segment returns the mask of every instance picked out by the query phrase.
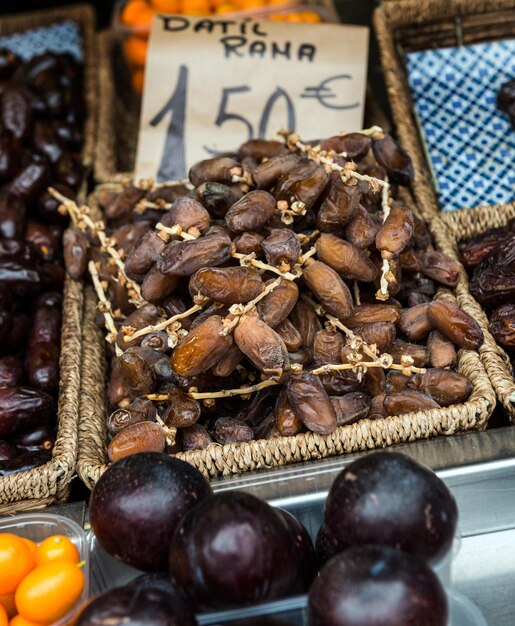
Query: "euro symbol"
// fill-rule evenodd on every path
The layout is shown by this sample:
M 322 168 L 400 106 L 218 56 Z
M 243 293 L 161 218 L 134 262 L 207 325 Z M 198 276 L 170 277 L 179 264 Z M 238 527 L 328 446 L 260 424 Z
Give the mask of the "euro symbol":
M 342 94 L 335 93 L 330 85 L 332 82 L 349 80 L 353 77 L 347 74 L 342 74 L 327 78 L 317 86 L 306 87 L 304 91 L 300 96 L 302 98 L 316 98 L 323 106 L 327 108 L 340 110 L 357 108 L 359 105 L 359 101 L 351 104 L 336 104 L 331 102 L 327 102 L 327 100 L 333 100 Z

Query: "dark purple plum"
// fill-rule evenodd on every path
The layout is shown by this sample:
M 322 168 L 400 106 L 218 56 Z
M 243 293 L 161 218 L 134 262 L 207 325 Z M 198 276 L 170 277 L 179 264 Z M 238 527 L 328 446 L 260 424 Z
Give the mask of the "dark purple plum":
M 295 544 L 289 526 L 282 516 L 265 502 L 249 494 L 238 492 L 226 492 L 206 499 L 185 515 L 171 542 L 169 563 L 171 577 L 187 594 L 199 609 L 218 609 L 239 607 L 288 595 L 297 583 Z
M 99 596 L 85 608 L 76 622 L 76 626 L 197 626 L 197 621 L 185 602 L 177 595 L 171 595 L 158 586 L 127 586 L 113 589 Z
M 308 601 L 309 626 L 448 626 L 448 608 L 446 595 L 438 578 L 424 561 L 410 554 L 389 547 L 366 546 L 349 549 L 339 554 L 326 564 L 311 588 Z
M 187 463 L 160 453 L 136 453 L 124 458 L 109 467 L 95 486 L 90 499 L 90 516 L 91 526 L 99 542 L 108 553 L 129 565 L 145 571 L 165 571 L 168 563 L 168 548 L 175 529 L 186 512 L 212 493 L 210 485 L 200 472 Z
M 334 551 L 328 550 L 330 556 L 349 547 L 371 544 L 394 547 L 416 555 L 425 560 L 433 562 L 442 557 L 450 548 L 456 531 L 458 512 L 455 500 L 446 486 L 431 470 L 402 454 L 387 452 L 379 452 L 369 454 L 353 462 L 339 474 L 332 486 L 327 499 L 324 522 L 327 544 L 333 546 Z
M 287 523 L 294 543 L 297 562 L 296 570 L 297 572 L 297 582 L 292 592 L 301 594 L 307 592 L 318 571 L 317 562 L 317 557 L 313 543 L 307 530 L 296 517 L 287 511 L 282 509 L 277 509 L 278 513 L 282 516 Z

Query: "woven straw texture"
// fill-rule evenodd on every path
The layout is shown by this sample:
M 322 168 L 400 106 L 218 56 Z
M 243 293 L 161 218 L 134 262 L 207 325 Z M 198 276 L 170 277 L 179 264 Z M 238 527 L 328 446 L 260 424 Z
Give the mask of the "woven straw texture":
M 443 435 L 449 435 L 473 429 L 480 430 L 484 429 L 495 405 L 495 394 L 477 353 L 461 350 L 459 354 L 459 370 L 470 378 L 474 386 L 471 397 L 465 404 L 379 420 L 363 420 L 355 424 L 338 428 L 331 435 L 323 436 L 313 433 L 238 444 L 221 445 L 215 444 L 204 450 L 181 453 L 176 456 L 188 462 L 209 477 L 240 473 L 267 467 L 275 467 L 297 462 L 383 447 Z M 81 397 L 79 423 L 79 444 L 77 472 L 86 485 L 92 489 L 107 467 L 106 444 L 107 435 L 106 426 L 106 372 L 105 341 L 103 333 L 95 323 L 97 298 L 92 288 L 88 287 L 86 291 L 82 341 L 83 345 L 81 376 Z M 442 290 L 437 296 L 455 301 L 450 293 Z
M 80 384 L 81 346 L 81 325 L 83 306 L 83 289 L 82 284 L 67 277 L 64 285 L 62 316 L 60 366 L 60 385 L 58 403 L 58 430 L 51 461 L 44 465 L 28 471 L 0 477 L 0 514 L 11 514 L 15 512 L 44 507 L 56 503 L 64 502 L 68 497 L 71 481 L 75 470 L 78 442 L 77 432 Z M 0 18 L 0 36 L 44 26 L 67 19 L 77 22 L 81 27 L 84 46 L 84 83 L 87 114 L 84 131 L 83 161 L 88 170 L 92 163 L 95 139 L 97 93 L 95 76 L 94 13 L 90 5 L 77 5 L 55 9 Z
M 485 341 L 479 351 L 481 360 L 499 399 L 508 412 L 511 420 L 515 421 L 515 382 L 509 357 L 506 353 L 498 344 L 489 331 L 489 325 L 487 317 L 481 305 L 474 299 L 469 290 L 469 279 L 466 271 L 462 268 L 459 282 L 455 290 L 455 294 L 460 306 L 477 320 L 485 334 Z M 478 207 L 473 209 L 464 209 L 459 211 L 444 213 L 434 219 L 430 226 L 437 246 L 444 252 L 458 258 L 458 244 L 482 233 L 491 228 L 501 227 L 506 225 L 510 219 L 515 218 L 515 203 L 506 205 Z
M 139 101 L 131 87 L 130 73 L 124 61 L 121 46 L 121 36 L 114 31 L 108 30 L 97 35 L 96 43 L 99 62 L 98 71 L 99 91 L 100 95 L 98 125 L 98 139 L 95 150 L 94 177 L 99 182 L 108 182 L 127 175 L 134 170 L 137 137 L 139 122 Z
M 433 183 L 428 174 L 429 170 L 423 147 L 423 142 L 416 123 L 406 75 L 399 52 L 399 45 L 404 51 L 475 43 L 511 37 L 515 31 L 515 0 L 386 0 L 374 13 L 373 19 L 389 101 L 399 141 L 412 157 L 415 171 L 415 178 L 413 191 L 418 205 L 427 221 L 440 211 Z

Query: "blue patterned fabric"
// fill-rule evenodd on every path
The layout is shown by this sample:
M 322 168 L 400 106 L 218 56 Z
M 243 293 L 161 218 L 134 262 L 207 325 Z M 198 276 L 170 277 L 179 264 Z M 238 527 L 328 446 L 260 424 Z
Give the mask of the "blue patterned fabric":
M 477 45 L 413 52 L 406 54 L 409 81 L 413 99 L 420 122 L 437 184 L 442 211 L 471 207 L 481 204 L 495 204 L 515 201 L 515 132 L 507 116 L 496 108 L 496 93 L 504 82 L 515 78 L 515 39 Z
M 58 53 L 71 53 L 77 60 L 81 61 L 83 56 L 83 51 L 82 38 L 79 25 L 75 22 L 66 20 L 66 21 L 56 23 L 49 26 L 30 30 L 0 37 L 0 47 L 6 48 L 21 58 L 26 61 L 38 55 L 48 51 Z

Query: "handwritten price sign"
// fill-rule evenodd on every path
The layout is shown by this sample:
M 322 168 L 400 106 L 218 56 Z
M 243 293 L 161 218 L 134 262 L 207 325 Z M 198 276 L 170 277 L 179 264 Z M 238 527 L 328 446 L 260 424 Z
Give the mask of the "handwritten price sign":
M 236 149 L 241 143 L 254 138 L 274 138 L 279 128 L 294 130 L 307 139 L 328 136 L 342 130 L 358 130 L 362 128 L 366 79 L 368 40 L 368 28 L 324 24 L 318 25 L 244 21 L 159 15 L 154 18 L 147 64 L 137 157 L 136 179 L 153 177 L 159 181 L 183 178 L 193 162 Z

